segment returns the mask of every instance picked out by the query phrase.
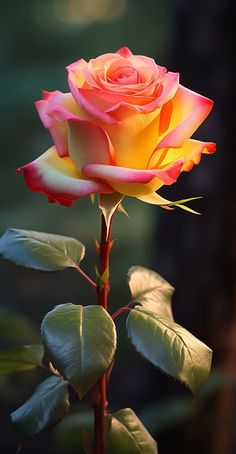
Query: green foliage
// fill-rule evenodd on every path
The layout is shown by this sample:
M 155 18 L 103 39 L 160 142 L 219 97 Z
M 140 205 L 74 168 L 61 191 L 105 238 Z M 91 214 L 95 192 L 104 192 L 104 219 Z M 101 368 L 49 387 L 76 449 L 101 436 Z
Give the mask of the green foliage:
M 109 278 L 109 268 L 108 268 L 104 271 L 102 275 L 101 276 L 96 266 L 95 268 L 96 275 L 97 281 L 97 285 L 100 290 L 102 290 L 105 284 L 108 282 Z
M 17 347 L 13 347 L 6 349 L 0 351 L 0 374 L 7 374 L 13 372 L 28 370 L 38 367 L 41 363 L 44 353 L 44 349 L 42 345 L 24 345 Z
M 31 343 L 36 343 L 40 342 L 39 332 L 32 324 L 29 318 L 23 315 L 12 310 L 7 309 L 0 306 L 0 326 L 1 340 L 9 346 L 13 342 L 18 344 Z
M 128 408 L 119 411 L 111 416 L 112 415 L 107 416 L 108 429 L 107 440 L 107 445 L 106 454 L 118 454 L 122 453 L 129 454 L 157 454 L 157 445 L 155 441 L 132 410 Z
M 93 436 L 93 432 L 94 418 L 93 409 L 85 411 L 80 411 L 75 414 L 70 414 L 57 428 L 55 432 L 55 437 L 58 449 L 77 447 L 77 449 L 82 448 L 86 442 L 92 445 Z
M 149 269 L 139 266 L 133 266 L 128 273 L 128 283 L 131 291 L 132 297 L 133 302 L 141 304 L 145 308 L 170 319 L 173 320 L 171 305 L 172 296 L 174 292 L 174 288 L 163 278 L 157 273 Z
M 160 402 L 153 402 L 142 410 L 140 416 L 142 421 L 151 433 L 159 434 L 163 431 L 167 430 L 172 426 L 176 426 L 185 422 L 192 423 L 202 416 L 205 408 L 209 408 L 213 398 L 220 392 L 231 389 L 231 390 L 236 389 L 236 379 L 226 375 L 223 372 L 215 371 L 210 373 L 209 378 L 206 383 L 195 396 L 194 401 L 190 395 L 184 395 L 165 399 Z
M 19 265 L 43 271 L 58 271 L 70 267 L 76 267 L 83 258 L 85 253 L 85 249 L 82 243 L 76 239 L 64 236 L 20 229 L 11 229 L 13 228 L 7 230 L 0 240 L 0 251 L 6 259 L 8 259 Z
M 67 386 L 67 382 L 62 379 L 62 377 L 53 376 L 48 378 L 39 385 L 31 397 L 20 407 L 11 414 L 11 418 L 13 423 L 14 429 L 20 441 L 26 440 L 37 434 L 53 427 L 63 419 L 67 413 L 69 406 Z
M 114 322 L 108 313 L 100 306 L 87 306 L 85 307 L 68 303 L 57 306 L 50 312 L 45 317 L 42 324 L 42 335 L 50 360 L 55 368 L 67 379 L 78 393 L 81 399 L 86 392 L 92 388 L 108 368 L 112 361 L 116 347 L 116 332 Z
M 127 320 L 127 328 L 131 341 L 138 351 L 147 359 L 166 373 L 178 379 L 189 387 L 192 392 L 196 392 L 206 381 L 208 377 L 210 369 L 212 356 L 212 351 L 203 343 L 185 329 L 171 320 L 146 309 L 142 307 L 137 307 L 129 313 Z
M 157 435 L 173 426 L 183 423 L 183 421 L 191 420 L 197 413 L 197 409 L 199 408 L 196 395 L 196 400 L 193 401 L 191 396 L 181 396 L 164 399 L 161 401 L 153 403 L 143 409 L 140 415 L 142 421 L 149 431 Z

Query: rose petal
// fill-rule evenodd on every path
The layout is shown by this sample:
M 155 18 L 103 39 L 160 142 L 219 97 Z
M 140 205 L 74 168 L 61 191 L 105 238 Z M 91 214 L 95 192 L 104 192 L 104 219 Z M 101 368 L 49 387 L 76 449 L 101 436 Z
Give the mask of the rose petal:
M 119 115 L 122 120 L 118 126 L 105 126 L 106 131 L 111 141 L 115 151 L 116 163 L 117 166 L 139 169 L 146 169 L 149 161 L 149 159 L 158 142 L 159 114 L 158 110 L 148 113 L 144 115 L 135 111 L 127 109 L 127 106 L 123 106 L 119 111 Z
M 114 164 L 112 157 L 115 154 L 111 143 L 105 131 L 101 128 L 87 121 L 78 121 L 77 119 L 68 121 L 68 130 L 69 154 L 73 162 L 79 170 L 86 164 Z
M 84 76 L 84 69 L 87 65 L 87 62 L 83 59 L 81 59 L 67 66 L 66 69 L 68 72 L 70 76 L 70 77 L 74 82 L 76 86 L 78 86 L 82 87 L 85 81 Z
M 81 107 L 90 115 L 106 123 L 111 124 L 117 124 L 118 122 L 108 114 L 104 112 L 100 109 L 96 103 L 94 103 L 93 97 L 86 96 L 81 88 L 81 84 L 79 82 L 77 78 L 76 69 L 76 63 L 67 67 L 68 73 L 68 83 L 72 94 L 75 100 L 78 104 Z
M 115 191 L 112 188 L 102 182 L 90 181 L 84 178 L 77 170 L 70 158 L 66 157 L 59 157 L 55 147 L 52 147 L 48 150 L 36 160 L 18 169 L 18 173 L 23 170 L 26 183 L 29 188 L 33 191 L 42 193 L 48 196 L 51 202 L 55 201 L 63 205 L 70 206 L 72 202 L 78 199 L 94 193 L 111 193 Z
M 66 130 L 66 135 L 65 139 L 68 144 L 67 145 L 70 157 L 79 170 L 85 163 L 96 163 L 105 164 L 114 163 L 112 157 L 114 155 L 114 151 L 110 141 L 105 131 L 97 125 L 66 109 L 66 104 L 58 103 L 54 101 L 49 104 L 47 111 L 47 116 L 58 125 L 57 128 L 64 127 Z
M 81 89 L 77 88 L 77 92 L 75 96 L 73 92 L 72 93 L 76 100 L 83 109 L 90 115 L 96 119 L 97 119 L 109 125 L 115 125 L 119 123 L 119 122 L 108 113 L 107 113 L 100 108 L 98 107 L 100 103 L 95 103 L 94 100 L 94 91 L 90 90 Z M 71 90 L 72 92 L 72 87 Z
M 171 148 L 159 150 L 156 151 L 151 158 L 147 168 L 151 168 L 149 169 L 164 167 L 176 161 L 183 157 L 184 163 L 181 171 L 187 171 L 191 170 L 194 164 L 198 164 L 200 161 L 202 153 L 214 153 L 216 147 L 215 143 L 209 142 L 203 142 L 191 139 L 190 139 L 180 148 Z
M 137 96 L 131 95 L 129 99 L 128 95 L 125 100 L 121 95 L 119 102 L 114 103 L 112 107 L 106 109 L 106 113 L 114 113 L 114 118 L 121 120 L 119 112 L 115 113 L 121 108 L 126 106 L 128 109 L 132 109 L 141 113 L 145 114 L 153 111 L 160 107 L 174 97 L 179 85 L 179 73 L 174 73 L 168 72 L 162 82 L 162 92 L 160 96 L 155 97 L 154 95 L 145 97 L 145 90 L 143 93 L 143 98 Z
M 115 52 L 125 58 L 131 57 L 133 55 L 129 48 L 127 47 L 123 47 L 121 48 Z
M 213 105 L 213 101 L 190 90 L 180 85 L 176 93 L 176 94 L 172 100 L 173 110 L 168 130 L 164 132 L 163 136 L 159 142 L 157 149 L 163 148 L 176 147 L 178 148 L 182 146 L 187 139 L 190 138 L 195 131 L 210 113 Z M 164 111 L 164 115 L 165 117 L 165 109 Z M 162 120 L 165 121 L 165 118 Z
M 36 102 L 35 104 L 39 115 L 43 124 L 50 132 L 58 152 L 59 156 L 68 156 L 67 135 L 67 126 L 66 122 L 62 120 L 52 116 L 53 109 L 58 105 L 62 106 L 66 110 L 72 113 L 78 112 L 78 108 L 71 94 L 69 93 L 62 93 L 59 91 L 49 92 L 43 91 L 43 99 Z
M 164 184 L 170 185 L 176 181 L 183 165 L 183 161 L 180 160 L 173 165 L 161 170 L 140 170 L 113 166 L 89 164 L 83 167 L 82 174 L 89 178 L 102 180 L 106 182 L 114 189 L 121 194 L 133 196 L 142 195 L 152 192 L 154 192 Z

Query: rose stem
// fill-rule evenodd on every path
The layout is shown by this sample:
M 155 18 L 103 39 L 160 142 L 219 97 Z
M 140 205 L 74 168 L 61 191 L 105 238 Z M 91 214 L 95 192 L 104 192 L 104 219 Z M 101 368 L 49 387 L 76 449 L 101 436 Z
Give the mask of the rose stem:
M 106 374 L 104 374 L 98 382 L 94 394 L 94 400 L 93 402 L 95 415 L 94 422 L 94 442 L 95 454 L 104 454 L 105 442 L 105 418 L 107 406 L 106 387 Z M 108 232 L 104 216 L 102 215 L 101 238 L 100 245 L 99 262 L 99 266 L 98 270 L 101 277 L 106 270 L 110 271 L 109 270 L 109 256 L 111 247 L 110 242 L 111 233 L 112 225 L 112 218 L 111 220 Z M 98 304 L 102 306 L 107 311 L 107 304 L 108 294 L 110 289 L 109 276 L 108 272 L 108 277 L 106 282 L 101 286 L 98 283 L 97 288 L 97 298 Z

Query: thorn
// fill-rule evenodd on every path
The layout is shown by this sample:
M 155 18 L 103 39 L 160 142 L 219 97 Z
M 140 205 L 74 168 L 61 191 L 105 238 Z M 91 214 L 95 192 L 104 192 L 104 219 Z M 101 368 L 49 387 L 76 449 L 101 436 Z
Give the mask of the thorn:
M 95 246 L 98 254 L 100 254 L 100 245 L 96 238 L 95 238 L 94 242 L 95 240 Z
M 117 239 L 113 239 L 112 241 L 111 239 L 109 246 L 109 250 L 111 250 L 116 240 Z

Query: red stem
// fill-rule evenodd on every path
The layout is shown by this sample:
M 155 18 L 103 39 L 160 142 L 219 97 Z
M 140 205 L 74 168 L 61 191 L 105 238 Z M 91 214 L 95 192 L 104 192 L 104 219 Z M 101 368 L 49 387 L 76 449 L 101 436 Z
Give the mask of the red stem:
M 111 316 L 113 320 L 117 317 L 122 313 L 127 311 L 131 311 L 132 309 L 126 306 L 124 307 L 123 307 L 118 310 Z
M 94 424 L 94 450 L 95 454 L 104 454 L 105 442 L 105 420 L 107 405 L 106 388 L 107 382 L 106 378 L 106 374 L 104 374 L 99 381 L 96 386 L 94 393 L 94 398 L 93 402 L 95 415 Z M 110 240 L 112 224 L 112 220 L 111 220 L 108 232 L 104 216 L 102 214 L 101 242 L 100 240 L 100 258 L 98 271 L 101 277 L 105 271 L 109 269 L 109 255 L 111 246 L 110 244 Z M 106 282 L 101 286 L 97 285 L 97 298 L 98 304 L 102 306 L 107 311 L 107 304 L 108 294 L 110 289 L 109 278 L 109 273 L 108 278 Z

